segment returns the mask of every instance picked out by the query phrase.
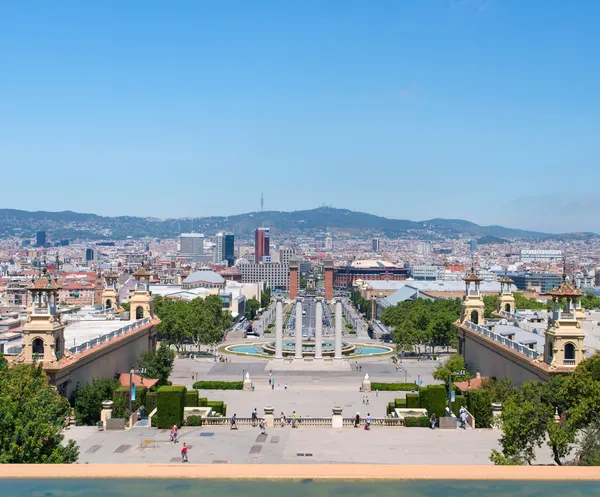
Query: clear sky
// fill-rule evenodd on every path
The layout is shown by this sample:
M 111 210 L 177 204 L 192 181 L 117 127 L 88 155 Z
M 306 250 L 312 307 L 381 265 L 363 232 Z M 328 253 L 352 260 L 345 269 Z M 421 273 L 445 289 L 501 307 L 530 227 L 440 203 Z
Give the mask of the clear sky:
M 297 210 L 325 204 L 397 218 L 421 220 L 437 217 L 458 217 L 481 223 L 550 231 L 600 231 L 600 1 L 539 0 L 245 1 L 83 1 L 0 1 L 0 206 L 33 210 L 71 210 L 109 215 L 178 216 L 226 215 L 258 210 L 263 191 L 267 210 Z

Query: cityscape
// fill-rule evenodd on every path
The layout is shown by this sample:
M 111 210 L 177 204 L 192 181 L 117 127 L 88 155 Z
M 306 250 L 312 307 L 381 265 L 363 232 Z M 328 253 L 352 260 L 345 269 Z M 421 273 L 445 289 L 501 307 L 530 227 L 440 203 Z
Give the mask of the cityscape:
M 448 2 L 310 3 L 251 2 L 115 4 L 4 6 L 7 80 L 0 84 L 8 98 L 0 128 L 7 139 L 0 151 L 2 190 L 0 206 L 0 495 L 182 495 L 258 495 L 277 490 L 304 497 L 356 492 L 378 495 L 598 495 L 600 456 L 600 228 L 596 195 L 600 103 L 595 94 L 600 73 L 593 63 L 598 6 L 581 2 L 537 7 L 500 0 L 452 0 Z

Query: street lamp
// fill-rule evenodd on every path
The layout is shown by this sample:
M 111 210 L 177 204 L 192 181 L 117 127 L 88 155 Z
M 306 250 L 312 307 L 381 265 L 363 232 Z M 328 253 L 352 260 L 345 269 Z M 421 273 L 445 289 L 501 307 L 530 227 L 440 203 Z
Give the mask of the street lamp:
M 452 403 L 454 399 L 454 392 L 452 386 L 452 376 L 455 375 L 465 376 L 466 372 L 464 369 L 459 371 L 450 373 L 448 381 L 449 381 L 448 390 L 449 390 L 448 397 L 448 411 L 446 415 L 446 417 L 451 417 L 452 409 Z
M 146 368 L 133 369 L 133 365 L 130 370 L 129 385 L 129 415 L 131 420 L 132 410 L 132 392 L 134 384 L 133 383 L 132 378 L 133 374 L 145 374 L 146 372 Z

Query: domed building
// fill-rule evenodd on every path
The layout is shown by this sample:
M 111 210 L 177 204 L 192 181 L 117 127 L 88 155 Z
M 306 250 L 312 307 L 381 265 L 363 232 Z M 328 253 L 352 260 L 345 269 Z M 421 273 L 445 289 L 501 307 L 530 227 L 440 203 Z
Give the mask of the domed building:
M 186 289 L 186 290 L 198 288 L 213 289 L 224 289 L 226 285 L 225 280 L 222 276 L 209 268 L 203 268 L 193 272 L 184 279 L 182 283 L 182 289 Z

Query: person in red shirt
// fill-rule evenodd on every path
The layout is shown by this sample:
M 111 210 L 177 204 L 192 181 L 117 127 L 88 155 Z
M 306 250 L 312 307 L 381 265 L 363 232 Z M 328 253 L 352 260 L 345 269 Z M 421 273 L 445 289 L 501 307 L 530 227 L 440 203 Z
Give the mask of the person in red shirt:
M 188 449 L 186 443 L 184 442 L 181 449 L 181 453 L 182 463 L 185 462 L 189 462 L 188 459 Z

